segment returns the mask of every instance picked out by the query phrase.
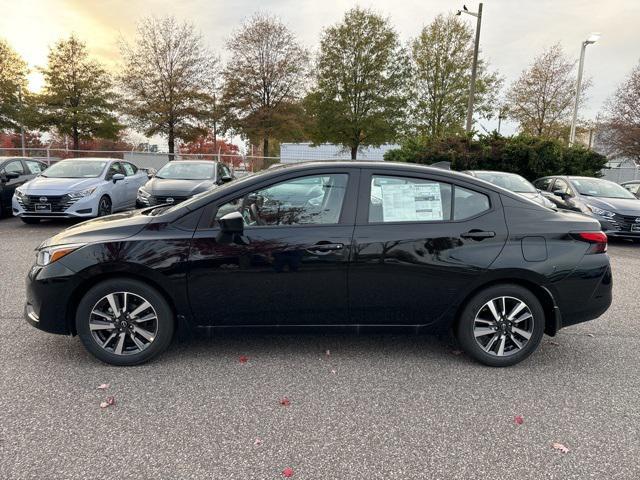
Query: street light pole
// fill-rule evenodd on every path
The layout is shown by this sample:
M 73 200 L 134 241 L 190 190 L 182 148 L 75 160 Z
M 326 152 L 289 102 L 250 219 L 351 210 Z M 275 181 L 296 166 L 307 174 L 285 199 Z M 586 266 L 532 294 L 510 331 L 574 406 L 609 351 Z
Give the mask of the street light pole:
M 600 33 L 592 33 L 588 38 L 588 39 L 582 42 L 576 86 L 575 99 L 570 131 L 569 146 L 572 146 L 575 142 L 576 127 L 579 101 L 584 65 L 584 61 L 587 45 L 596 43 L 600 36 Z
M 466 124 L 466 131 L 467 133 L 471 132 L 473 117 L 475 86 L 476 81 L 479 47 L 481 25 L 483 4 L 479 2 L 478 13 L 470 12 L 465 5 L 462 10 L 457 11 L 457 15 L 461 15 L 463 13 L 476 17 L 477 21 L 476 28 L 473 60 L 470 84 L 469 91 Z

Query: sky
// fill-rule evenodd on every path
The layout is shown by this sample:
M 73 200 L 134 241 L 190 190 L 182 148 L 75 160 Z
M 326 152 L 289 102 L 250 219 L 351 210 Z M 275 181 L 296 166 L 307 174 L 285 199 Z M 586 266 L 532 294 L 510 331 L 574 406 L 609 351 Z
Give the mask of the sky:
M 206 43 L 224 59 L 225 42 L 242 21 L 257 11 L 275 14 L 288 25 L 304 45 L 313 52 L 317 49 L 322 29 L 340 21 L 345 11 L 354 6 L 369 7 L 390 19 L 403 41 L 413 38 L 439 13 L 456 12 L 466 1 L 459 0 L 262 0 L 0 0 L 0 34 L 34 67 L 45 64 L 48 49 L 57 40 L 73 32 L 86 42 L 92 55 L 116 70 L 119 60 L 118 39 L 130 40 L 135 36 L 136 21 L 147 15 L 172 15 L 192 23 L 200 30 Z M 592 32 L 602 32 L 598 43 L 587 48 L 585 74 L 593 83 L 580 114 L 584 119 L 594 119 L 605 101 L 640 60 L 640 0 L 485 0 L 481 33 L 481 56 L 504 77 L 506 86 L 516 79 L 541 51 L 553 44 L 560 43 L 568 55 L 578 58 L 582 41 Z M 34 89 L 41 87 L 41 77 L 34 72 L 30 78 L 30 86 Z M 513 133 L 515 126 L 507 123 L 502 133 Z M 477 2 L 467 2 L 468 9 L 477 11 Z M 488 129 L 495 128 L 495 123 L 480 121 Z M 463 16 L 473 27 L 476 20 L 470 16 Z

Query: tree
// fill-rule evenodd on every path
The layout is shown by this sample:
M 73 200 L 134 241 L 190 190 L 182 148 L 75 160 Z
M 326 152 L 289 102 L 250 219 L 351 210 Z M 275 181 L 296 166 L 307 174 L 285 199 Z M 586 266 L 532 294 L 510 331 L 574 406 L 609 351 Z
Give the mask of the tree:
M 219 153 L 223 155 L 239 155 L 239 147 L 236 145 L 225 140 L 216 140 L 213 131 L 210 131 L 203 135 L 202 135 L 191 141 L 181 145 L 181 151 L 187 154 L 193 154 L 216 155 Z
M 190 23 L 180 23 L 173 17 L 158 18 L 151 17 L 143 20 L 138 24 L 136 41 L 132 46 L 123 40 L 120 46 L 125 65 L 119 79 L 124 97 L 125 112 L 135 126 L 141 129 L 148 136 L 159 134 L 167 137 L 169 153 L 174 154 L 176 139 L 189 141 L 206 131 L 205 124 L 211 117 L 211 106 L 215 91 L 215 79 L 218 72 L 218 59 L 203 44 L 202 38 Z
M 602 129 L 606 131 L 606 135 L 600 135 L 607 150 L 614 156 L 627 156 L 632 158 L 640 164 L 640 62 L 631 72 L 628 77 L 617 89 L 613 96 L 607 101 Z
M 291 31 L 277 18 L 262 14 L 256 14 L 243 24 L 227 43 L 230 59 L 224 71 L 224 102 L 229 108 L 232 126 L 254 143 L 262 139 L 263 156 L 269 156 L 269 143 L 272 138 L 280 140 L 298 137 L 302 134 L 301 120 L 302 112 L 298 104 L 304 88 L 308 65 L 308 53 L 299 43 Z
M 576 86 L 576 78 L 574 72 L 575 62 L 567 58 L 560 45 L 556 44 L 548 49 L 538 56 L 527 70 L 523 71 L 519 79 L 513 83 L 507 94 L 506 106 L 508 115 L 519 123 L 520 131 L 527 134 L 555 138 L 562 138 L 569 122 L 575 100 Z M 591 80 L 587 79 L 582 82 L 580 99 L 584 102 L 586 90 L 590 87 Z
M 21 99 L 18 91 L 26 92 L 28 70 L 26 62 L 17 54 L 5 40 L 0 39 L 0 131 L 5 130 L 14 130 L 19 128 L 21 117 Z
M 468 94 L 473 60 L 474 38 L 472 29 L 456 15 L 443 16 L 439 14 L 428 26 L 424 27 L 419 36 L 411 42 L 412 79 L 411 84 L 411 122 L 414 129 L 422 134 L 437 136 L 446 134 L 463 132 L 466 118 Z M 480 60 L 478 64 L 475 99 L 475 111 L 482 117 L 489 117 L 495 109 L 496 97 L 502 81 L 496 73 L 489 73 L 484 62 Z
M 41 69 L 45 81 L 44 90 L 39 100 L 43 110 L 42 125 L 54 127 L 58 132 L 72 137 L 74 151 L 79 148 L 80 139 L 105 138 L 115 139 L 122 128 L 115 115 L 115 96 L 113 92 L 111 77 L 101 65 L 89 58 L 85 44 L 73 35 L 67 39 L 59 41 L 49 50 L 47 67 Z
M 406 103 L 406 93 L 404 87 L 407 81 L 408 61 L 406 53 L 400 44 L 397 34 L 386 19 L 369 10 L 356 7 L 346 13 L 341 23 L 325 29 L 322 35 L 319 55 L 316 67 L 316 86 L 307 98 L 307 109 L 315 121 L 311 133 L 315 142 L 329 142 L 342 145 L 350 150 L 352 159 L 356 159 L 359 148 L 367 145 L 378 146 L 397 138 L 402 128 Z
M 570 147 L 559 140 L 522 134 L 511 137 L 504 137 L 495 132 L 489 135 L 481 135 L 477 140 L 470 136 L 455 135 L 440 137 L 427 137 L 413 138 L 397 150 L 391 150 L 385 154 L 385 160 L 405 161 L 413 163 L 430 164 L 443 161 L 449 161 L 453 170 L 493 170 L 517 173 L 532 181 L 542 176 L 555 175 L 572 175 L 599 176 L 607 161 L 606 157 L 580 145 Z

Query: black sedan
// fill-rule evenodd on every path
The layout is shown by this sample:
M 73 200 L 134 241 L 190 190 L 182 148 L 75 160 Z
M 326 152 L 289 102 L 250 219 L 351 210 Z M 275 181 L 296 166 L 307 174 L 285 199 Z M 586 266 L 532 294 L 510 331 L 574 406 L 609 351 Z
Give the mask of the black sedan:
M 176 204 L 188 199 L 195 195 L 216 187 L 230 181 L 234 178 L 229 168 L 222 162 L 181 160 L 169 162 L 154 174 L 150 173 L 150 180 L 138 190 L 136 205 L 140 208 L 164 204 Z
M 37 259 L 28 276 L 25 316 L 33 326 L 52 333 L 77 334 L 87 349 L 100 360 L 121 366 L 145 362 L 167 348 L 177 328 L 196 333 L 220 327 L 298 326 L 413 327 L 434 332 L 453 330 L 463 349 L 476 360 L 495 367 L 519 363 L 536 349 L 544 332 L 552 336 L 561 328 L 598 317 L 609 307 L 613 295 L 606 237 L 595 220 L 580 214 L 553 211 L 509 191 L 467 175 L 415 165 L 365 162 L 320 162 L 268 170 L 209 191 L 180 204 L 111 215 L 74 226 L 45 241 L 37 250 Z
M 598 220 L 603 231 L 610 237 L 624 238 L 640 241 L 640 200 L 627 190 L 616 183 L 607 180 L 590 177 L 568 176 L 560 176 L 556 177 L 544 177 L 534 182 L 536 187 L 547 193 L 547 197 L 551 200 L 561 209 L 581 212 Z
M 35 159 L 18 157 L 0 157 L 0 217 L 6 214 L 10 216 L 12 209 L 12 198 L 16 188 L 34 178 L 47 168 L 46 164 Z

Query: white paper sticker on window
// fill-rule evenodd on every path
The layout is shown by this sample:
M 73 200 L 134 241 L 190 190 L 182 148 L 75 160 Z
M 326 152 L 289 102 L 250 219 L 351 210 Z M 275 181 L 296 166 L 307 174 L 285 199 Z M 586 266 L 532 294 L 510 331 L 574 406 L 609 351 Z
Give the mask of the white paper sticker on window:
M 383 221 L 387 222 L 400 221 L 436 221 L 443 220 L 443 213 L 440 187 L 440 183 L 423 183 L 419 184 L 389 184 L 381 186 L 382 194 Z

